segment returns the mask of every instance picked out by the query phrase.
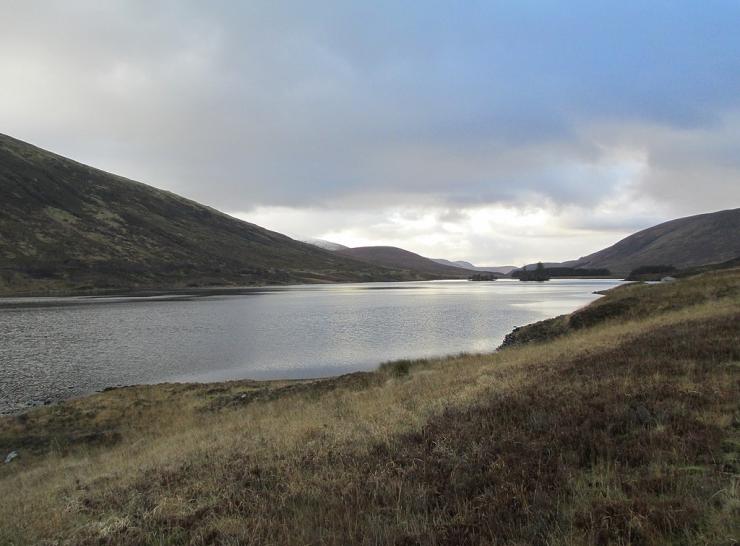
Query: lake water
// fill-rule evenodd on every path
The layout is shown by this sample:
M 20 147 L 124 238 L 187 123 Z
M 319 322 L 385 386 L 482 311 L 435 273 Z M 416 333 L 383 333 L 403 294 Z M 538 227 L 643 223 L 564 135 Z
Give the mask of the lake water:
M 11 412 L 47 401 L 55 401 L 118 385 L 180 381 L 214 381 L 248 378 L 260 379 L 320 377 L 371 369 L 388 360 L 435 356 L 463 352 L 485 352 L 494 350 L 514 327 L 572 311 L 599 297 L 592 293 L 620 283 L 612 280 L 554 280 L 544 284 L 502 280 L 494 282 L 445 281 L 297 286 L 247 289 L 230 295 L 206 293 L 148 297 L 0 298 L 0 412 Z

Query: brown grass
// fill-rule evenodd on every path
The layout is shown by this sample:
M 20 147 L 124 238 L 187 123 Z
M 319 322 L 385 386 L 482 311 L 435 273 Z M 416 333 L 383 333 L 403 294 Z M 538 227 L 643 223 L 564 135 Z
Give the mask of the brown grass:
M 0 449 L 20 449 L 21 457 L 0 469 L 0 544 L 107 544 L 735 544 L 740 516 L 737 486 L 739 463 L 740 270 L 706 274 L 669 285 L 627 287 L 614 291 L 584 312 L 593 319 L 546 342 L 522 345 L 491 354 L 386 364 L 374 373 L 352 375 L 325 381 L 150 386 L 119 389 L 0 421 Z M 620 313 L 602 313 L 610 305 Z

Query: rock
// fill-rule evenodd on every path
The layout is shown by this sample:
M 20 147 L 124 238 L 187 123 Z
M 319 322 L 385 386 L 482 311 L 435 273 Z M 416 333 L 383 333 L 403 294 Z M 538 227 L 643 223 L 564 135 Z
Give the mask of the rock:
M 4 462 L 4 464 L 8 464 L 14 460 L 19 455 L 17 451 L 12 451 L 5 457 Z
M 643 405 L 639 405 L 635 410 L 635 417 L 639 423 L 645 425 L 651 422 L 653 419 L 651 412 Z

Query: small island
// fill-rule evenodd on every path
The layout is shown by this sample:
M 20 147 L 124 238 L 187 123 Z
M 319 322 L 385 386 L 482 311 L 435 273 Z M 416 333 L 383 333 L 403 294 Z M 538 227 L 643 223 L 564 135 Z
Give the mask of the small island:
M 549 281 L 551 277 L 549 275 L 544 266 L 542 262 L 539 262 L 534 270 L 530 270 L 524 269 L 517 271 L 512 274 L 513 277 L 517 278 L 521 281 L 531 281 L 540 282 Z
M 522 269 L 512 272 L 511 277 L 524 281 L 535 281 L 540 282 L 549 280 L 552 278 L 607 278 L 612 277 L 611 270 L 604 268 L 579 268 L 559 266 L 553 267 L 547 267 L 541 262 L 537 264 L 536 269 Z
M 497 276 L 493 273 L 475 273 L 467 279 L 470 281 L 497 281 Z

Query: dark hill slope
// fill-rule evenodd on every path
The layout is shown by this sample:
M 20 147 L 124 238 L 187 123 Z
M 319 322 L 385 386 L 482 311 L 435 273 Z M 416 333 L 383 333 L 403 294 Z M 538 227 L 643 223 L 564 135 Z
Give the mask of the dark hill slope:
M 419 278 L 412 273 L 390 270 L 349 259 L 240 220 L 176 195 L 83 165 L 4 135 L 0 135 L 0 294 L 48 291 L 66 291 L 160 287 L 171 288 L 202 285 L 383 280 Z
M 679 269 L 723 262 L 740 257 L 740 209 L 733 209 L 687 217 L 669 221 L 636 233 L 603 250 L 576 260 L 572 267 L 587 268 L 606 268 L 615 274 L 625 274 L 638 267 L 649 265 L 671 265 Z
M 339 250 L 334 253 L 372 264 L 386 267 L 411 270 L 421 274 L 433 276 L 439 278 L 466 278 L 476 272 L 457 267 L 440 264 L 430 259 L 400 248 L 388 246 L 367 246 Z

